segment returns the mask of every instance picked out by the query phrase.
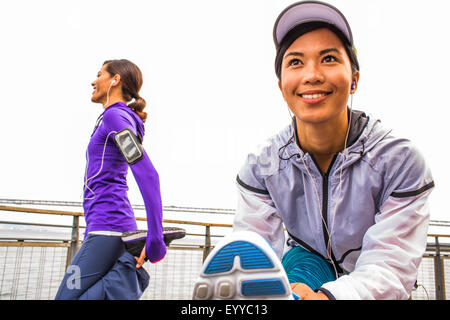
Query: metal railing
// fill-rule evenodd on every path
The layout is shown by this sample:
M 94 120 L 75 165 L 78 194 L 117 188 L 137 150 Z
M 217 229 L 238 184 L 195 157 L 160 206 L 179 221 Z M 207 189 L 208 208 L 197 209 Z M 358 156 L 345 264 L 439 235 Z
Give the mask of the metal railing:
M 47 223 L 12 220 L 1 220 L 0 224 L 5 230 L 9 226 L 16 228 L 19 226 L 31 229 L 36 227 L 42 229 L 62 229 L 66 230 L 63 236 L 46 237 L 33 235 L 24 231 L 10 236 L 0 233 L 0 299 L 53 299 L 66 270 L 72 259 L 81 245 L 84 226 L 81 222 L 84 214 L 80 212 L 0 205 L 0 212 L 7 212 L 21 214 L 44 215 L 51 217 L 56 216 L 63 216 L 71 219 L 71 223 L 60 224 L 56 223 Z M 211 230 L 227 229 L 231 231 L 231 224 L 212 223 L 169 219 L 163 219 L 163 225 L 174 225 L 186 228 L 187 232 L 184 241 L 174 241 L 169 247 L 165 259 L 157 264 L 143 264 L 151 278 L 150 284 L 141 299 L 190 299 L 193 285 L 204 260 L 213 247 L 216 240 L 224 236 L 226 232 L 219 234 Z M 196 208 L 190 208 L 170 207 L 168 210 L 190 212 Z M 147 221 L 142 217 L 136 217 L 137 223 Z M 207 208 L 201 212 L 211 212 Z M 204 232 L 199 232 L 199 227 Z
M 0 205 L 0 212 L 46 215 L 51 217 L 62 216 L 71 219 L 71 223 L 45 223 L 14 220 L 0 220 L 0 230 L 13 231 L 12 227 L 33 228 L 65 230 L 64 236 L 45 237 L 24 232 L 19 235 L 0 233 L 0 299 L 53 299 L 68 265 L 82 243 L 81 236 L 85 227 L 81 222 L 83 213 L 67 211 Z M 231 231 L 232 224 L 224 224 L 168 219 L 164 219 L 163 224 L 183 226 L 187 229 L 186 239 L 175 241 L 170 245 L 165 260 L 156 264 L 143 264 L 151 278 L 150 284 L 141 299 L 190 299 L 193 285 L 204 260 L 219 239 Z M 429 241 L 418 275 L 417 288 L 413 293 L 410 299 L 428 299 L 445 300 L 450 290 L 450 254 L 449 235 L 429 234 Z M 172 207 L 165 207 L 164 210 L 177 210 L 183 212 L 193 211 L 211 213 L 229 213 L 225 210 Z M 136 217 L 137 222 L 144 222 L 146 218 Z M 39 205 L 50 205 L 47 203 L 39 203 Z M 26 203 L 13 203 L 21 205 Z

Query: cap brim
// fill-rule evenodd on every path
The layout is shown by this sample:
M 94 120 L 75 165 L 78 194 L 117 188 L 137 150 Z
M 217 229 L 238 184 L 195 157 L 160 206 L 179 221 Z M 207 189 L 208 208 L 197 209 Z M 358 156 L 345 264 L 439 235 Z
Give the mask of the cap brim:
M 278 17 L 275 23 L 273 33 L 274 41 L 277 48 L 288 32 L 299 25 L 310 22 L 324 22 L 334 26 L 342 32 L 352 46 L 353 46 L 353 39 L 350 27 L 344 15 L 336 8 L 326 3 L 315 1 L 302 1 L 293 4 L 285 9 Z

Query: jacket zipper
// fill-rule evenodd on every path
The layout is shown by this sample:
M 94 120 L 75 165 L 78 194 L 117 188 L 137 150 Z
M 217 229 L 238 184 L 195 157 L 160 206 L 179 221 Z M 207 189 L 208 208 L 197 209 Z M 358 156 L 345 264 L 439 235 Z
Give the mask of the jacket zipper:
M 333 165 L 337 158 L 338 154 L 335 154 L 332 160 L 326 173 L 322 173 L 317 163 L 312 154 L 310 155 L 312 159 L 322 176 L 322 191 L 323 195 L 322 206 L 322 228 L 325 244 L 326 249 L 328 253 L 328 246 L 329 238 L 327 220 L 328 222 L 328 194 L 329 174 Z M 331 246 L 330 242 L 330 247 L 331 257 L 327 257 L 332 259 L 336 268 L 339 273 L 343 272 L 338 263 L 334 255 Z

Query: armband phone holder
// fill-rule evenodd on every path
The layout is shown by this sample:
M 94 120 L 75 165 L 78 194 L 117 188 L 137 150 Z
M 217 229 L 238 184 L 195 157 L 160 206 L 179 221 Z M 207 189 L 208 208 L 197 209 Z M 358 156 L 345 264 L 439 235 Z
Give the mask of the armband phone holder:
M 133 131 L 127 128 L 115 134 L 114 139 L 115 143 L 124 157 L 128 164 L 134 164 L 140 160 L 144 157 L 144 153 L 142 145 L 139 138 L 135 135 Z

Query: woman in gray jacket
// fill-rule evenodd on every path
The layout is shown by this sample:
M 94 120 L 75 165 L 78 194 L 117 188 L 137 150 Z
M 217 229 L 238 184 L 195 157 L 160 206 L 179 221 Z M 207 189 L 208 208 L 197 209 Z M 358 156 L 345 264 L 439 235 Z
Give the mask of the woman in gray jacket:
M 280 14 L 274 26 L 274 39 L 277 50 L 275 65 L 279 88 L 293 116 L 292 124 L 270 139 L 259 152 L 251 153 L 237 176 L 239 199 L 234 225 L 235 234 L 216 247 L 205 262 L 202 272 L 194 290 L 194 298 L 289 298 L 291 290 L 301 299 L 406 299 L 410 296 L 426 244 L 429 217 L 428 197 L 435 183 L 421 154 L 408 140 L 395 137 L 375 119 L 352 108 L 352 95 L 358 90 L 359 68 L 350 28 L 344 16 L 334 7 L 322 2 L 305 1 L 291 5 Z M 267 241 L 257 242 L 260 235 Z M 259 234 L 253 236 L 242 229 Z

